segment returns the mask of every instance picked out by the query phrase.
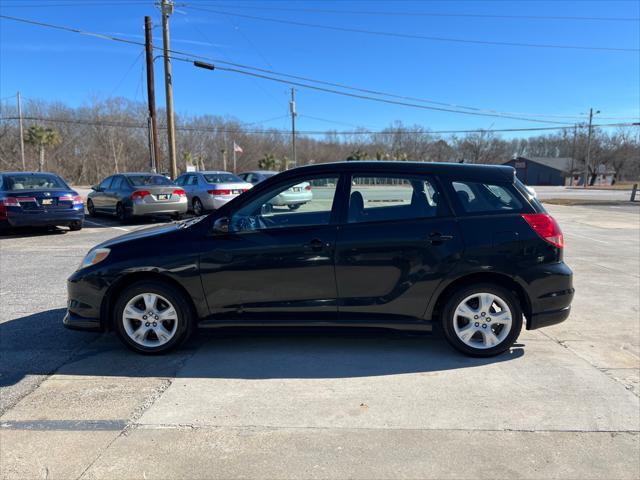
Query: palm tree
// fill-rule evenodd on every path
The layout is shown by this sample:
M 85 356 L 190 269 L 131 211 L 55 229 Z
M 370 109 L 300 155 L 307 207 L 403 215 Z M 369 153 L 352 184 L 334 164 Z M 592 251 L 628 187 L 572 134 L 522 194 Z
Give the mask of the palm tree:
M 258 160 L 258 167 L 263 170 L 275 170 L 278 168 L 280 163 L 276 157 L 272 154 L 265 154 L 262 159 Z
M 28 128 L 26 135 L 25 142 L 38 148 L 39 152 L 39 160 L 38 171 L 43 171 L 45 162 L 45 149 L 49 147 L 57 145 L 61 142 L 60 134 L 56 130 L 38 125 L 36 125 Z

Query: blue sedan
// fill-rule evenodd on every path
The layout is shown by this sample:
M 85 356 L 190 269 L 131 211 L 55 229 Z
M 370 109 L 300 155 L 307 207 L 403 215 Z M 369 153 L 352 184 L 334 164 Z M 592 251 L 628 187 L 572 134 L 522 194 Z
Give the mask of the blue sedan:
M 73 231 L 82 229 L 84 217 L 84 206 L 83 201 L 76 191 L 72 190 L 63 179 L 53 173 L 31 172 L 0 172 L 0 231 L 6 231 L 13 227 L 19 227 L 34 226 L 43 227 L 66 226 Z

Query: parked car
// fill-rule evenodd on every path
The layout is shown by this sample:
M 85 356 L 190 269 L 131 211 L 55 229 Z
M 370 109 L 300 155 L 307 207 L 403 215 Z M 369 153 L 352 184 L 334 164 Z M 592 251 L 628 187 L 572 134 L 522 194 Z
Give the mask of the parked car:
M 453 347 L 467 354 L 485 357 L 505 352 L 518 338 L 526 316 L 526 329 L 535 329 L 564 321 L 569 314 L 573 295 L 572 272 L 563 261 L 564 237 L 557 223 L 516 178 L 512 167 L 408 162 L 360 162 L 310 165 L 284 172 L 259 184 L 210 215 L 134 233 L 107 241 L 92 249 L 68 281 L 69 302 L 64 324 L 73 329 L 115 330 L 126 345 L 141 353 L 162 353 L 180 344 L 197 327 L 273 325 L 304 325 L 363 326 L 428 331 L 438 324 Z M 318 186 L 307 208 L 293 211 L 265 208 L 273 199 L 295 185 L 307 182 Z
M 269 204 L 273 207 L 287 207 L 291 210 L 295 210 L 306 203 L 310 202 L 313 197 L 312 189 L 309 182 L 301 182 L 300 184 L 294 185 L 271 200 Z M 245 179 L 246 181 L 255 185 L 275 175 L 280 172 L 268 171 L 253 171 L 240 174 L 240 177 Z
M 52 173 L 34 172 L 0 172 L 0 231 L 7 231 L 13 227 L 34 226 L 46 227 L 65 226 L 74 231 L 80 230 L 83 226 L 84 214 L 84 208 L 83 199 L 60 177 Z
M 189 172 L 182 175 L 176 179 L 176 184 L 182 187 L 187 193 L 189 208 L 193 211 L 195 215 L 201 215 L 208 210 L 217 210 L 228 202 L 242 193 L 250 189 L 253 185 L 246 182 L 232 173 L 221 171 L 201 171 L 197 172 Z
M 248 183 L 255 185 L 279 173 L 279 172 L 275 171 L 261 170 L 254 171 L 250 171 L 241 173 L 238 176 Z
M 187 211 L 188 204 L 186 192 L 163 175 L 148 173 L 125 173 L 109 176 L 97 185 L 93 186 L 87 201 L 87 209 L 90 215 L 105 214 L 115 215 L 123 223 L 137 216 L 149 216 L 168 215 L 175 219 L 180 219 Z

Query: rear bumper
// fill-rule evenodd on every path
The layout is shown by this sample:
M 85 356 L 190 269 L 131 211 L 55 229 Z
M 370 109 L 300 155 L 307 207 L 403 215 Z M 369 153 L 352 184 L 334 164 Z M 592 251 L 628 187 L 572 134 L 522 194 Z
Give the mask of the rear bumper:
M 570 268 L 563 262 L 552 264 L 539 265 L 526 271 L 522 278 L 528 285 L 526 289 L 530 300 L 530 311 L 528 317 L 527 329 L 531 330 L 559 323 L 567 319 L 570 313 L 570 307 L 575 291 L 573 287 L 573 274 Z
M 541 328 L 552 325 L 560 323 L 567 319 L 570 314 L 571 306 L 558 310 L 550 312 L 546 312 L 532 315 L 531 319 L 529 319 L 527 325 L 527 329 L 530 330 Z
M 185 196 L 185 198 L 179 202 L 153 203 L 148 204 L 142 203 L 133 203 L 130 210 L 131 215 L 136 216 L 170 215 L 173 214 L 183 214 L 187 212 L 188 206 L 188 202 Z
M 309 202 L 313 199 L 313 195 L 311 191 L 306 190 L 301 192 L 284 192 L 276 196 L 270 203 L 275 206 L 282 206 L 302 204 Z
M 83 221 L 84 217 L 84 210 L 79 208 L 78 209 L 74 209 L 49 211 L 47 212 L 42 211 L 24 212 L 16 213 L 11 211 L 8 215 L 7 221 L 10 227 L 46 226 L 64 225 L 68 225 L 73 222 Z

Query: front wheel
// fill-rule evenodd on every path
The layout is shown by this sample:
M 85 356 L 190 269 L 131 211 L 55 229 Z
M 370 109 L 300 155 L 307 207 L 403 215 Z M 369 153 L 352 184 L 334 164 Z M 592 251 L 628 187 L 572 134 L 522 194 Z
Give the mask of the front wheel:
M 126 288 L 117 298 L 114 310 L 114 318 L 115 328 L 122 341 L 130 348 L 140 353 L 149 354 L 159 354 L 167 352 L 188 338 L 192 330 L 192 317 L 191 308 L 182 294 L 173 287 L 164 283 L 153 281 L 142 281 L 134 284 Z
M 502 353 L 511 347 L 519 335 L 522 327 L 522 311 L 517 296 L 512 292 L 498 285 L 490 284 L 478 284 L 462 288 L 454 293 L 443 309 L 442 316 L 442 325 L 445 336 L 451 345 L 458 350 L 469 355 L 479 357 L 489 357 Z

